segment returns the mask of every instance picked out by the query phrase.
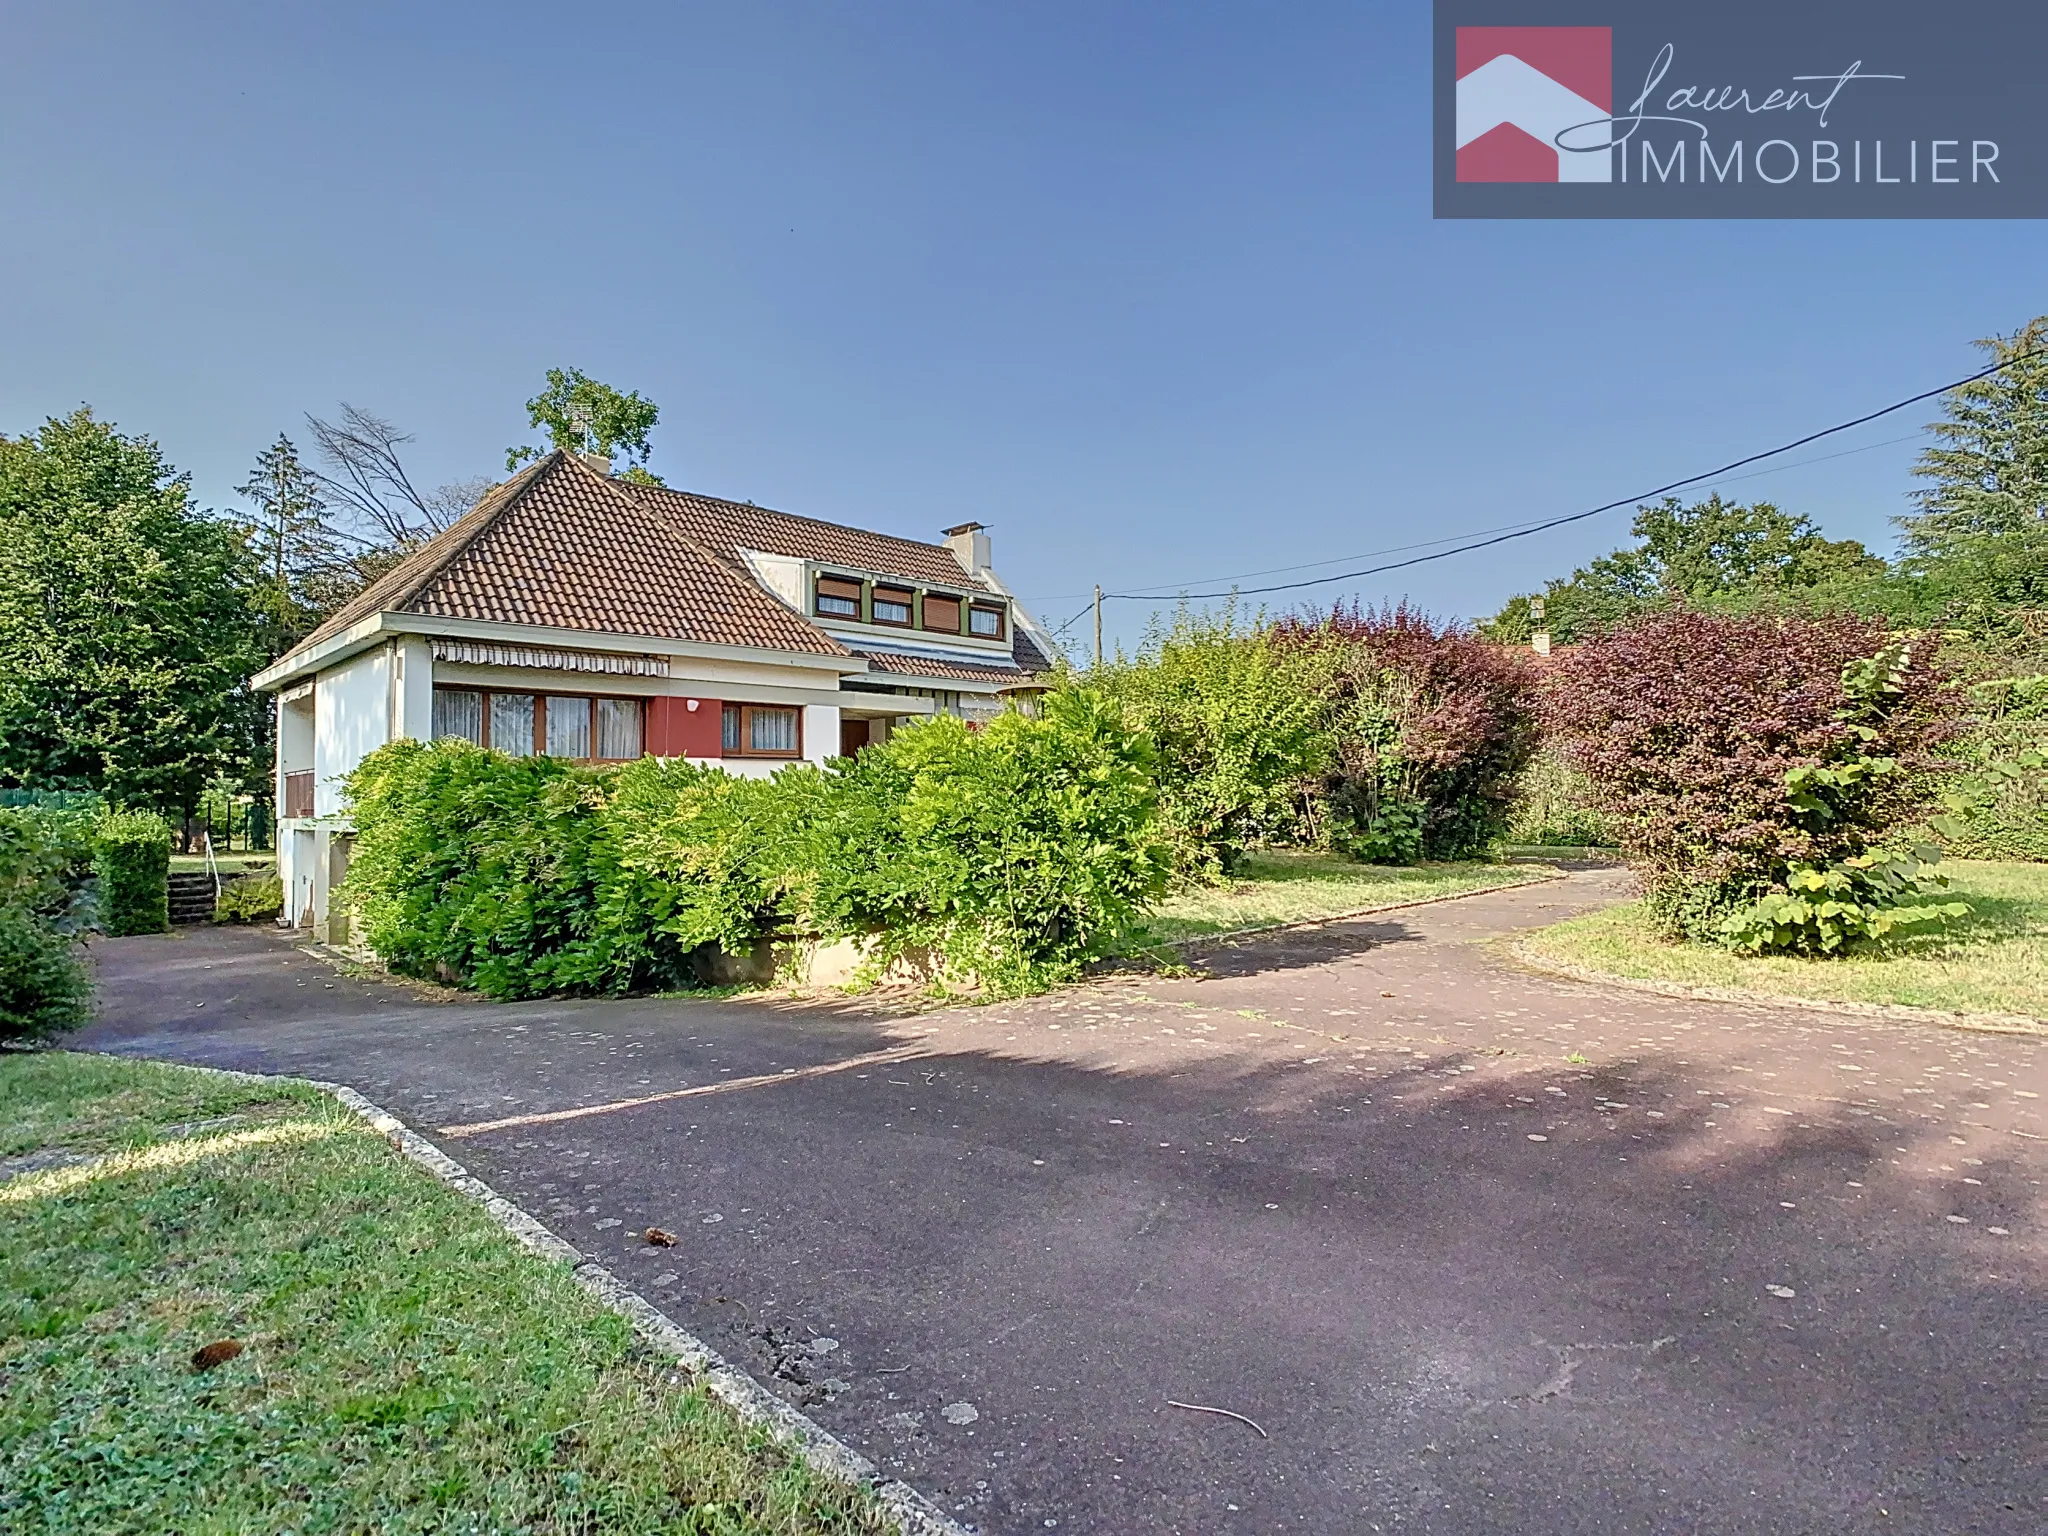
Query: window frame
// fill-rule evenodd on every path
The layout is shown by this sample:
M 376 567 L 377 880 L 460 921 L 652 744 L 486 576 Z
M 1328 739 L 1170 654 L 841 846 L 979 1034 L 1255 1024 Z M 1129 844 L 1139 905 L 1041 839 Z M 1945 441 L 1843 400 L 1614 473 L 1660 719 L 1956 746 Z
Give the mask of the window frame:
M 1001 641 L 1008 639 L 1007 607 L 1003 605 L 971 600 L 968 606 L 967 633 L 973 638 Z M 973 616 L 979 612 L 995 616 L 997 628 L 993 634 L 984 634 L 974 628 Z
M 865 582 L 857 578 L 820 572 L 813 579 L 813 611 L 815 616 L 847 622 L 860 622 L 867 610 L 865 596 L 867 588 Z M 853 613 L 844 613 L 828 610 L 823 606 L 828 598 L 835 601 L 847 601 L 853 603 Z M 854 589 L 850 596 L 843 592 L 826 593 L 827 583 Z
M 877 584 L 872 588 L 869 603 L 870 623 L 883 627 L 916 628 L 918 609 L 918 594 L 916 588 Z M 879 612 L 879 607 L 884 602 L 903 607 L 906 615 L 903 619 L 883 618 Z
M 722 758 L 786 761 L 802 760 L 804 756 L 805 712 L 802 706 L 764 703 L 758 704 L 727 700 L 722 702 L 721 721 L 721 754 Z M 795 748 L 789 751 L 755 750 L 750 745 L 753 714 L 758 710 L 773 710 L 793 713 L 795 717 Z M 725 723 L 732 713 L 738 714 L 737 747 L 725 747 Z
M 434 690 L 481 695 L 479 745 L 487 750 L 502 750 L 491 743 L 491 696 L 496 694 L 532 696 L 534 703 L 533 742 L 524 756 L 553 756 L 546 751 L 548 700 L 572 698 L 584 701 L 588 712 L 588 738 L 593 755 L 577 758 L 562 757 L 555 760 L 602 766 L 639 760 L 635 758 L 609 758 L 594 755 L 598 740 L 597 704 L 600 699 L 636 704 L 640 712 L 642 756 L 646 756 L 648 699 L 643 695 L 584 692 L 579 690 L 546 690 L 538 684 L 530 687 L 497 687 L 460 683 L 433 683 Z M 466 739 L 458 737 L 434 739 Z

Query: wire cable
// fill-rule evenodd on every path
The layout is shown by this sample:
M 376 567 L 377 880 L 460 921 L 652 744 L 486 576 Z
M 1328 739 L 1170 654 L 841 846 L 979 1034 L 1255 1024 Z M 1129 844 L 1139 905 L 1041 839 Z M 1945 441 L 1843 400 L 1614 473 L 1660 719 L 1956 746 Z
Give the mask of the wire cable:
M 1593 508 L 1496 533 L 1453 548 L 1390 563 L 1324 577 L 1259 587 L 1173 594 L 1179 601 L 1213 600 L 1297 590 L 1351 580 L 1436 561 L 1580 521 L 1627 506 L 1638 505 L 1679 489 L 1720 478 L 1734 471 L 1869 423 L 2048 353 L 2048 348 L 2039 348 L 2004 360 L 1955 381 L 1921 392 L 1855 418 L 1806 435 L 1771 449 L 1752 454 L 1705 472 L 1675 480 L 1648 491 L 1614 500 Z M 1101 599 L 1145 602 L 1158 600 L 1151 592 L 1104 593 Z

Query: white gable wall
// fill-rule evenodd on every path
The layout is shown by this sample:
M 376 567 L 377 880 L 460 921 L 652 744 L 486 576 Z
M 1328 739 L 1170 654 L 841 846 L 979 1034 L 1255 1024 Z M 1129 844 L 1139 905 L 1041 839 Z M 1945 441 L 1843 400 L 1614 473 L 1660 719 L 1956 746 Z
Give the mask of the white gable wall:
M 320 674 L 315 691 L 314 763 L 316 816 L 335 816 L 343 811 L 342 780 L 363 758 L 392 738 L 394 673 L 394 651 L 379 647 Z M 427 686 L 431 689 L 431 665 L 427 670 Z

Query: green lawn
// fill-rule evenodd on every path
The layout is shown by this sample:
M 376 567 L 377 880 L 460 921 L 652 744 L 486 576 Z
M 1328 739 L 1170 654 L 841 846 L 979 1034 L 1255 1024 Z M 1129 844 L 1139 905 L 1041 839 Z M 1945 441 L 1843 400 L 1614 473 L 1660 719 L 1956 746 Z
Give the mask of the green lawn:
M 416 1169 L 353 1116 L 314 1091 L 242 1083 L 172 1068 L 61 1053 L 0 1053 L 1 1156 L 52 1145 L 112 1158 L 0 1181 L 0 1528 L 10 1533 L 536 1532 L 613 1533 L 878 1533 L 892 1528 L 863 1492 L 821 1481 L 637 1344 L 626 1324 L 584 1295 L 563 1267 L 527 1255 L 473 1204 Z M 225 1364 L 198 1370 L 193 1353 L 224 1338 L 245 1346 Z
M 1326 854 L 1276 851 L 1247 855 L 1231 885 L 1176 894 L 1159 905 L 1149 920 L 1143 943 L 1157 946 L 1218 934 L 1331 918 L 1476 890 L 1542 879 L 1551 872 L 1540 866 L 1462 862 L 1403 867 L 1364 865 Z
M 1954 1012 L 2006 1013 L 2048 1020 L 2048 864 L 1948 861 L 1939 867 L 1951 877 L 1953 895 L 1970 903 L 1973 914 L 1940 934 L 1921 935 L 1837 959 L 1744 956 L 1712 948 L 1676 945 L 1657 938 L 1639 904 L 1628 904 L 1576 918 L 1515 940 L 1514 949 L 1536 960 L 1549 960 L 1620 977 L 1754 991 L 1823 1000 L 1918 1006 Z

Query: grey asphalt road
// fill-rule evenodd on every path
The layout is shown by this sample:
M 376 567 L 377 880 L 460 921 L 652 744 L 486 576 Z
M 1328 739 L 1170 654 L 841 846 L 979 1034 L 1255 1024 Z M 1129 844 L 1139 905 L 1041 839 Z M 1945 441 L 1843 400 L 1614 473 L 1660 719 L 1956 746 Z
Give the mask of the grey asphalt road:
M 984 1532 L 2027 1533 L 2048 1530 L 2044 1042 L 1796 1011 L 1670 1000 L 1526 976 L 1496 959 L 1483 941 L 1614 897 L 1615 876 L 1586 872 L 1569 881 L 1427 906 L 1219 951 L 1200 979 L 1111 979 L 1023 1003 L 902 1016 L 859 1006 L 661 999 L 498 1005 L 420 1000 L 402 986 L 345 977 L 269 935 L 215 929 L 98 944 L 104 1017 L 74 1043 L 86 1048 L 345 1081 L 383 1103 L 855 1445 Z M 638 1240 L 650 1224 L 679 1234 L 671 1249 Z

